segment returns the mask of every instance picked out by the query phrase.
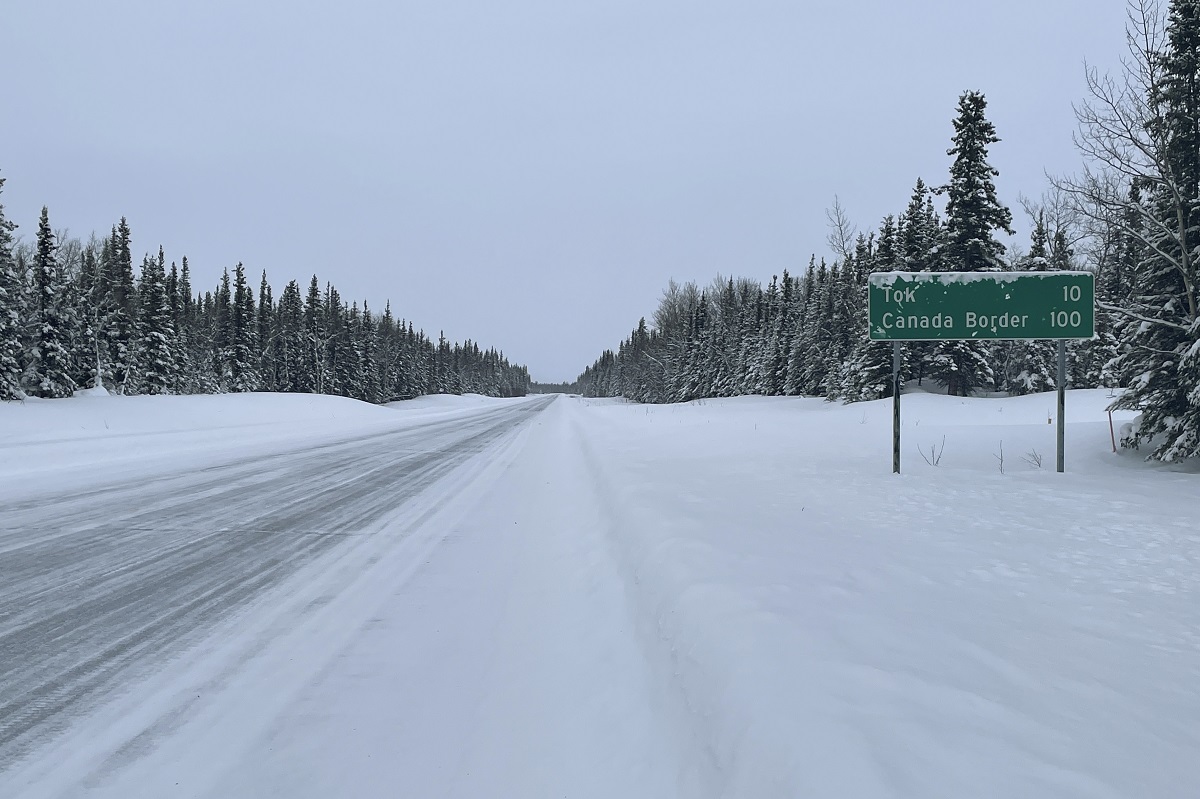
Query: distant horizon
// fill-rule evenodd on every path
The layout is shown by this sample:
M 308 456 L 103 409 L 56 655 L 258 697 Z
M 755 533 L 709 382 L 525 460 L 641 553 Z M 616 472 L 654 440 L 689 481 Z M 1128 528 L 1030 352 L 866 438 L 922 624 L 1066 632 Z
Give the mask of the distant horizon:
M 1001 199 L 1014 210 L 1017 235 L 1005 243 L 1027 247 L 1029 229 L 1017 197 L 1037 198 L 1046 187 L 1045 174 L 1077 171 L 1072 104 L 1083 99 L 1085 62 L 1109 72 L 1124 51 L 1124 5 L 1065 0 L 980 8 L 942 1 L 904 9 L 876 0 L 845 7 L 805 8 L 759 0 L 733 7 L 696 7 L 678 0 L 573 8 L 538 0 L 481 8 L 453 1 L 422 9 L 363 0 L 332 9 L 316 4 L 241 4 L 223 0 L 197 7 L 167 8 L 148 0 L 120 0 L 100 6 L 78 1 L 10 8 L 5 19 L 16 34 L 0 55 L 0 68 L 12 76 L 39 64 L 38 80 L 11 83 L 0 147 L 6 213 L 29 239 L 44 204 L 56 229 L 102 235 L 124 214 L 133 230 L 135 260 L 163 245 L 169 261 L 189 256 L 196 288 L 207 289 L 239 261 L 255 276 L 266 270 L 274 288 L 316 274 L 350 298 L 392 308 L 427 332 L 494 345 L 540 380 L 568 382 L 651 313 L 669 279 L 707 283 L 716 273 L 758 279 L 802 270 L 812 255 L 828 258 L 825 211 L 837 198 L 864 233 L 903 208 L 918 177 L 935 186 L 946 181 L 956 98 L 966 89 L 983 91 L 1001 141 L 990 151 Z

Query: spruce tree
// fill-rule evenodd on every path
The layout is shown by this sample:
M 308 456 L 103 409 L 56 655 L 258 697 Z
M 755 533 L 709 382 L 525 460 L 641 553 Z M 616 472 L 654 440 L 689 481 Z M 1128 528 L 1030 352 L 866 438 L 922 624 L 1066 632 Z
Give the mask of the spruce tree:
M 783 381 L 786 376 L 786 368 L 781 368 L 785 362 L 786 349 L 787 345 L 785 333 L 786 306 L 782 288 L 779 288 L 775 276 L 766 294 L 766 307 L 767 313 L 764 332 L 764 344 L 759 372 L 759 393 L 770 396 L 782 394 Z M 785 282 L 789 279 L 785 271 Z
M 352 361 L 351 343 L 347 321 L 349 310 L 344 304 L 337 289 L 327 281 L 323 303 L 325 314 L 324 325 L 326 336 L 323 350 L 327 373 L 326 384 L 322 393 L 335 395 L 350 396 L 349 389 L 352 384 L 354 365 Z
M 205 384 L 216 380 L 211 376 L 211 358 L 201 351 L 201 338 L 197 303 L 192 291 L 189 260 L 185 255 L 181 261 L 175 300 L 171 303 L 174 311 L 173 323 L 176 333 L 175 350 L 181 360 L 175 389 L 178 393 L 191 394 L 206 391 Z
M 244 266 L 239 262 L 235 268 L 232 304 L 230 309 L 229 390 L 235 392 L 257 391 L 261 383 L 258 369 L 259 359 L 256 329 L 256 312 L 253 292 L 247 282 Z
M 21 399 L 25 394 L 20 384 L 21 372 L 21 338 L 20 334 L 21 308 L 20 301 L 22 290 L 13 256 L 13 231 L 17 226 L 6 218 L 3 204 L 0 202 L 0 400 Z M 0 194 L 6 179 L 0 176 Z
M 305 392 L 325 393 L 328 380 L 325 354 L 326 332 L 324 307 L 317 277 L 314 274 L 309 285 L 304 306 L 304 342 L 305 348 L 304 367 L 299 379 Z
M 985 117 L 986 101 L 982 93 L 967 91 L 960 97 L 958 117 L 954 120 L 954 146 L 946 152 L 955 157 L 950 173 L 950 183 L 940 190 L 947 194 L 946 255 L 952 271 L 981 271 L 1001 269 L 1005 248 L 994 236 L 994 231 L 1001 230 L 1011 235 L 1012 212 L 998 201 L 993 178 L 1000 173 L 987 162 L 989 145 L 1000 142 L 992 123 Z
M 888 341 L 871 341 L 868 335 L 867 306 L 863 298 L 857 330 L 857 341 L 849 358 L 843 392 L 846 402 L 870 400 L 891 396 L 893 392 L 893 343 Z M 879 233 L 878 245 L 869 258 L 869 272 L 885 272 L 904 271 L 905 262 L 900 250 L 894 216 L 888 215 L 884 220 Z M 906 359 L 901 357 L 901 380 L 907 379 L 908 371 Z M 865 293 L 866 287 L 864 282 L 859 292 Z
M 301 392 L 309 390 L 308 385 L 304 378 L 306 372 L 304 328 L 304 308 L 298 281 L 291 280 L 282 292 L 276 317 L 276 345 L 274 349 L 277 390 L 289 392 Z
M 172 323 L 174 327 L 178 327 L 181 310 L 181 303 L 179 293 L 179 271 L 176 263 L 172 261 L 170 269 L 166 274 L 165 290 L 168 301 Z M 160 245 L 160 262 L 162 259 L 162 249 Z
M 143 392 L 149 394 L 167 394 L 173 392 L 178 382 L 178 360 L 175 348 L 176 336 L 170 300 L 167 293 L 163 254 L 161 248 L 158 259 L 146 257 L 143 262 L 139 293 L 141 304 L 139 361 Z
M 93 327 L 95 338 L 95 365 L 93 379 L 93 386 L 114 388 L 112 347 L 113 333 L 113 316 L 117 307 L 112 286 L 112 278 L 114 254 L 114 243 L 116 239 L 116 226 L 112 227 L 111 235 L 102 240 L 98 260 L 95 282 L 93 288 Z
M 920 272 L 939 271 L 939 256 L 943 254 L 943 233 L 940 221 L 932 205 L 931 192 L 922 179 L 918 178 L 909 203 L 899 222 L 899 255 L 902 262 L 898 267 L 903 271 Z
M 996 377 L 1004 382 L 1002 388 L 1012 394 L 1020 395 L 1051 390 L 1057 387 L 1057 368 L 1056 345 L 1053 341 L 1037 340 L 1019 340 L 1008 342 L 997 342 L 1007 354 Z M 1020 271 L 1044 272 L 1051 268 L 1048 234 L 1045 227 L 1044 214 L 1039 212 L 1031 237 L 1029 254 L 1017 264 Z
M 900 258 L 901 262 L 897 267 L 902 271 L 922 272 L 939 271 L 944 260 L 944 228 L 932 204 L 931 189 L 918 177 L 908 205 L 899 222 Z M 910 377 L 922 386 L 928 363 L 935 347 L 929 342 L 919 341 L 902 344 L 902 352 L 906 365 L 906 379 Z
M 256 320 L 256 341 L 259 353 L 258 372 L 260 379 L 260 386 L 263 390 L 274 391 L 279 390 L 278 371 L 279 344 L 276 334 L 276 313 L 271 286 L 264 269 L 261 278 Z
M 364 301 L 359 334 L 361 367 L 362 371 L 362 388 L 360 398 L 369 403 L 379 403 L 384 401 L 382 385 L 382 371 L 379 359 L 379 345 L 378 328 L 366 301 Z M 475 387 L 476 392 L 485 394 L 489 393 L 484 385 L 480 384 Z
M 378 344 L 376 354 L 379 370 L 380 402 L 386 402 L 397 396 L 396 391 L 400 355 L 398 327 L 388 302 L 379 320 L 377 331 Z
M 342 338 L 344 342 L 344 361 L 341 393 L 346 396 L 362 400 L 366 395 L 365 382 L 366 369 L 364 365 L 365 347 L 362 339 L 364 334 L 362 316 L 356 300 L 343 316 L 344 334 Z
M 735 392 L 736 367 L 732 354 L 736 340 L 736 321 L 738 313 L 738 298 L 733 279 L 729 278 L 727 282 L 723 283 L 716 294 L 713 308 L 715 317 L 705 368 L 712 375 L 707 394 L 711 396 L 724 397 L 732 396 Z M 614 363 L 616 373 L 619 377 L 625 360 L 619 348 Z
M 777 388 L 776 394 L 785 394 L 792 340 L 797 326 L 797 299 L 799 294 L 797 282 L 785 268 L 781 282 L 780 313 L 777 323 L 778 332 L 774 334 L 777 340 L 773 366 L 774 376 L 773 385 Z
M 816 270 L 809 311 L 805 319 L 806 327 L 803 338 L 808 350 L 803 354 L 803 370 L 801 380 L 801 393 L 810 396 L 826 396 L 828 382 L 832 377 L 829 372 L 831 364 L 828 355 L 831 349 L 833 337 L 832 324 L 834 300 L 834 285 L 838 279 L 839 268 L 836 262 L 831 270 L 823 259 Z
M 433 393 L 442 394 L 454 393 L 454 388 L 451 381 L 450 372 L 451 348 L 443 332 L 441 330 L 434 356 L 434 376 Z M 635 377 L 631 370 L 628 381 L 622 388 L 622 394 L 627 396 L 633 392 L 633 385 Z M 644 325 L 644 318 L 641 323 Z
M 58 398 L 71 396 L 77 386 L 72 378 L 71 331 L 73 325 L 72 310 L 65 303 L 65 289 L 56 256 L 56 242 L 48 220 L 48 209 L 43 206 L 39 223 L 34 262 L 34 283 L 35 295 L 30 339 L 33 345 L 26 370 L 26 386 L 39 397 Z
M 131 232 L 126 219 L 122 217 L 103 246 L 96 288 L 97 306 L 96 334 L 98 339 L 98 366 L 102 380 L 109 382 L 117 393 L 136 393 L 138 384 L 136 354 L 137 342 L 138 300 L 133 272 L 131 249 Z
M 210 319 L 212 348 L 211 352 L 215 370 L 219 383 L 220 391 L 225 392 L 232 391 L 234 376 L 233 362 L 234 356 L 234 339 L 232 318 L 233 306 L 233 291 L 228 269 L 225 269 L 212 300 L 211 314 L 206 314 Z
M 986 102 L 982 93 L 967 91 L 960 96 L 952 147 L 946 153 L 955 157 L 950 172 L 950 182 L 940 190 L 947 194 L 946 245 L 946 264 L 950 271 L 970 272 L 1000 269 L 1005 248 L 994 236 L 994 231 L 1001 230 L 1011 235 L 1011 212 L 998 201 L 993 178 L 999 174 L 987 161 L 989 145 L 1000 141 L 991 122 L 985 116 Z M 943 341 L 935 345 L 931 358 L 934 375 L 947 386 L 949 393 L 967 396 L 975 389 L 985 389 L 994 384 L 987 343 L 974 341 Z
M 1049 246 L 1049 237 L 1045 226 L 1044 211 L 1039 211 L 1031 237 L 1031 244 L 1029 253 L 1022 263 L 1022 271 L 1046 271 L 1050 269 Z
M 218 302 L 212 291 L 207 291 L 201 296 L 197 296 L 189 333 L 191 337 L 195 361 L 196 393 L 220 393 L 227 390 L 226 381 L 223 375 L 224 362 L 221 348 L 218 344 Z M 225 335 L 228 336 L 228 310 L 225 304 L 224 309 Z M 227 272 L 223 281 L 225 292 L 217 291 L 229 298 Z
M 788 360 L 787 377 L 784 386 L 784 394 L 790 396 L 803 395 L 806 389 L 807 363 L 808 356 L 814 345 L 812 337 L 814 331 L 810 323 L 816 274 L 815 257 L 809 263 L 800 284 L 794 304 L 793 322 L 794 326 Z
M 78 387 L 102 387 L 102 372 L 100 365 L 99 340 L 101 299 L 98 288 L 101 282 L 100 267 L 100 245 L 93 234 L 92 240 L 83 248 L 79 270 L 74 283 L 73 301 L 77 326 L 76 340 L 73 349 L 73 377 Z

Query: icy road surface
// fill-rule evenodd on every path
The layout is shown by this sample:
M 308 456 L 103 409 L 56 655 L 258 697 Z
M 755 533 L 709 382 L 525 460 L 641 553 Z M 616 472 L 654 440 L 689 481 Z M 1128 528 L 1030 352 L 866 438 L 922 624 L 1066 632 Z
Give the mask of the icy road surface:
M 337 557 L 340 549 L 359 545 L 361 537 L 379 533 L 380 522 L 476 455 L 488 449 L 544 408 L 548 400 L 538 400 L 401 429 L 373 429 L 338 441 L 248 457 L 192 470 L 186 462 L 164 473 L 0 504 L 0 771 L 100 701 L 130 686 L 173 655 L 185 650 L 211 628 L 311 562 Z
M 1193 799 L 1200 796 L 1200 538 L 1194 517 L 1200 464 L 1148 465 L 1138 452 L 1111 452 L 1105 391 L 1071 391 L 1067 398 L 1067 474 L 1054 473 L 1054 395 L 970 400 L 916 392 L 903 397 L 904 474 L 891 475 L 891 401 L 842 406 L 817 399 L 752 397 L 648 408 L 618 401 L 429 398 L 384 409 L 332 398 L 285 396 L 106 398 L 0 405 L 0 669 L 0 798 L 337 797 L 660 799 L 811 797 L 838 799 Z M 229 440 L 249 450 L 231 458 Z

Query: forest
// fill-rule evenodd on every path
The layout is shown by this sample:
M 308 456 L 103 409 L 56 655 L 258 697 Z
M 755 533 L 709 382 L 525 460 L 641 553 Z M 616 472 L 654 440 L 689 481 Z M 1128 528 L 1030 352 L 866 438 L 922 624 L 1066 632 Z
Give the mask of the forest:
M 1197 307 L 1200 249 L 1200 1 L 1135 0 L 1129 4 L 1124 69 L 1117 76 L 1086 70 L 1087 96 L 1075 109 L 1079 124 L 1076 142 L 1084 162 L 1078 174 L 1053 178 L 1039 199 L 1021 201 L 1033 225 L 1028 247 L 1004 247 L 997 235 L 1012 232 L 1013 212 L 998 199 L 988 148 L 1000 141 L 981 92 L 963 92 L 954 117 L 949 177 L 936 185 L 918 179 L 906 206 L 869 233 L 858 233 L 837 201 L 827 214 L 832 261 L 815 257 L 796 275 L 785 272 L 764 285 L 753 279 L 718 278 L 709 285 L 669 283 L 649 324 L 642 318 L 629 336 L 586 368 L 572 388 L 588 396 L 622 396 L 641 402 L 661 403 L 750 394 L 816 396 L 848 403 L 891 395 L 892 346 L 867 338 L 866 279 L 872 272 L 939 272 L 1089 270 L 1095 275 L 1097 307 L 1095 337 L 1069 344 L 1068 387 L 1114 389 L 1113 407 L 1140 411 L 1140 421 L 1121 442 L 1166 462 L 1200 456 L 1200 317 Z M 1057 389 L 1053 341 L 918 341 L 902 347 L 902 379 L 940 386 L 950 394 L 1025 393 Z
M 492 396 L 525 396 L 531 382 L 526 367 L 511 364 L 501 351 L 470 341 L 451 344 L 441 335 L 435 342 L 404 319 L 397 319 L 386 302 L 381 313 L 342 298 L 333 284 L 321 285 L 315 274 L 304 290 L 295 279 L 287 283 L 276 300 L 265 270 L 255 292 L 241 263 L 225 271 L 214 290 L 194 292 L 187 258 L 167 265 L 163 249 L 142 259 L 138 277 L 134 275 L 130 226 L 123 217 L 106 237 L 83 241 L 53 232 L 44 206 L 34 241 L 17 241 L 0 204 L 0 399 L 70 397 L 76 389 L 99 388 L 118 394 L 187 394 L 260 391 L 304 392 L 340 395 L 378 404 L 433 393 L 477 393 Z

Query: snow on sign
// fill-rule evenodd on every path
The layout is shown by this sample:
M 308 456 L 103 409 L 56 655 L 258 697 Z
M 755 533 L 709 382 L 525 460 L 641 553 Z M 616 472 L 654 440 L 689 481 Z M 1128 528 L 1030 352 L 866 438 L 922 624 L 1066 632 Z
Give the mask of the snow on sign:
M 874 273 L 868 277 L 869 337 L 873 340 L 1063 339 L 1090 339 L 1094 333 L 1094 280 L 1091 272 L 1062 272 Z

